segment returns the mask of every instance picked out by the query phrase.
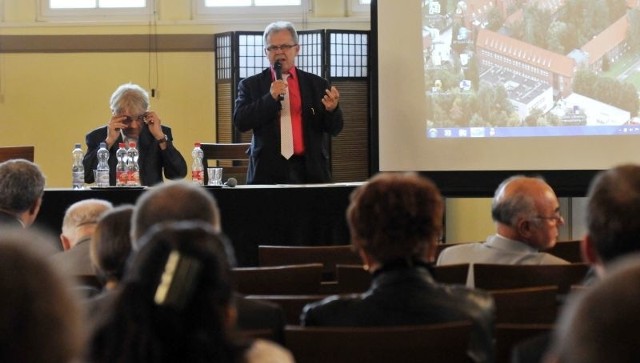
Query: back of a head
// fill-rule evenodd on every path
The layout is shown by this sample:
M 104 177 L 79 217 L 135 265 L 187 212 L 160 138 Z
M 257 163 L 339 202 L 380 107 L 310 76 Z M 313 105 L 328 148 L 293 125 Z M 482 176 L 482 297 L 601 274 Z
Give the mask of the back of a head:
M 429 247 L 436 243 L 442 232 L 443 201 L 437 186 L 431 181 L 414 173 L 380 173 L 358 188 L 351 194 L 351 201 L 347 211 L 347 218 L 353 242 L 356 248 L 362 248 L 371 256 L 381 263 L 397 259 L 416 258 L 423 258 Z
M 0 209 L 13 213 L 21 213 L 30 209 L 43 194 L 45 185 L 45 178 L 41 170 L 35 163 L 22 159 L 13 159 L 0 163 Z
M 143 238 L 143 247 L 135 256 L 115 299 L 113 308 L 99 327 L 91 345 L 91 354 L 93 362 L 128 361 L 147 361 L 162 362 L 185 361 L 217 361 L 224 362 L 232 350 L 226 332 L 225 309 L 231 306 L 232 294 L 231 273 L 227 258 L 230 247 L 209 224 L 200 222 L 177 222 L 155 225 Z
M 91 260 L 97 271 L 97 275 L 102 277 L 107 281 L 118 281 L 122 278 L 126 264 L 127 259 L 131 251 L 131 239 L 130 235 L 131 223 L 131 218 L 134 208 L 132 205 L 122 205 L 104 213 L 99 219 L 91 241 L 90 250 Z
M 509 226 L 514 226 L 519 217 L 524 217 L 536 215 L 535 198 L 535 193 L 532 192 L 548 186 L 543 179 L 536 177 L 529 177 L 522 175 L 515 175 L 504 180 L 496 189 L 492 200 L 491 213 L 493 221 L 499 223 Z
M 73 204 L 67 209 L 63 218 L 63 222 L 62 227 L 63 233 L 67 233 L 70 230 L 76 228 L 87 228 L 92 231 L 101 215 L 107 211 L 113 208 L 113 206 L 111 202 L 104 200 L 91 198 L 79 201 Z
M 640 361 L 640 345 L 638 344 L 636 332 L 640 329 L 640 315 L 637 310 L 640 305 L 640 255 L 636 255 L 619 260 L 603 280 L 598 282 L 590 288 L 580 292 L 564 311 L 559 321 L 552 350 L 552 354 L 558 363 L 631 363 Z
M 633 252 L 640 251 L 640 204 L 640 165 L 625 164 L 599 173 L 593 180 L 589 189 L 586 219 L 588 233 L 602 262 L 608 263 L 619 257 Z
M 182 181 L 169 181 L 153 187 L 141 195 L 137 202 L 132 219 L 132 235 L 134 248 L 139 248 L 138 241 L 151 227 L 157 223 L 175 221 L 201 221 L 209 224 L 216 230 L 220 231 L 220 216 L 217 204 L 213 196 L 203 188 L 193 183 Z
M 0 320 L 0 346 L 0 362 L 38 363 L 42 362 L 61 363 L 68 363 L 78 358 L 84 343 L 80 307 L 76 296 L 72 294 L 69 284 L 41 253 L 31 246 L 52 244 L 44 235 L 38 234 L 33 230 L 5 232 L 0 237 Z

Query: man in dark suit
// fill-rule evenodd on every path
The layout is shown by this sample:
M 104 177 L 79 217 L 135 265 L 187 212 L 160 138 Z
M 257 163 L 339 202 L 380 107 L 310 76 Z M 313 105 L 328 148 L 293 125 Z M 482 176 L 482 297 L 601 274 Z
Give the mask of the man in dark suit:
M 31 225 L 35 220 L 40 209 L 45 185 L 45 178 L 39 167 L 35 164 L 29 161 L 22 159 L 14 159 L 0 163 L 0 228 L 25 228 Z
M 242 132 L 253 130 L 247 184 L 308 183 L 323 183 L 331 181 L 330 160 L 330 136 L 336 136 L 343 128 L 342 112 L 339 106 L 339 95 L 338 90 L 321 77 L 296 68 L 295 59 L 300 50 L 297 32 L 290 22 L 277 22 L 268 25 L 264 33 L 265 53 L 271 67 L 256 75 L 246 78 L 239 84 L 233 119 L 234 126 Z M 292 151 L 281 145 L 282 126 L 289 128 L 292 135 Z
M 124 142 L 128 149 L 130 142 L 135 142 L 139 153 L 138 163 L 140 168 L 139 172 L 141 185 L 150 186 L 163 181 L 163 171 L 165 177 L 169 179 L 180 179 L 185 177 L 187 173 L 187 166 L 185 160 L 179 151 L 173 146 L 171 129 L 161 124 L 159 116 L 153 111 L 149 111 L 149 98 L 147 92 L 140 86 L 130 83 L 119 86 L 113 94 L 110 101 L 112 116 L 107 125 L 97 128 L 86 135 L 87 152 L 83 161 L 85 172 L 85 182 L 90 183 L 94 182 L 94 171 L 98 165 L 97 152 L 101 142 L 105 142 L 110 154 L 108 162 L 110 171 L 110 185 L 116 185 L 116 169 L 117 161 L 116 152 L 120 142 Z

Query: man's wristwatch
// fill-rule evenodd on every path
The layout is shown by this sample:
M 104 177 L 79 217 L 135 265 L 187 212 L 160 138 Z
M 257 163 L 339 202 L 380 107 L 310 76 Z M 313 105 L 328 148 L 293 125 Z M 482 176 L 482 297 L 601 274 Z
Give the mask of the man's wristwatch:
M 162 144 L 167 142 L 168 141 L 168 137 L 165 133 L 163 137 L 163 138 L 155 140 L 159 143 L 157 144 Z

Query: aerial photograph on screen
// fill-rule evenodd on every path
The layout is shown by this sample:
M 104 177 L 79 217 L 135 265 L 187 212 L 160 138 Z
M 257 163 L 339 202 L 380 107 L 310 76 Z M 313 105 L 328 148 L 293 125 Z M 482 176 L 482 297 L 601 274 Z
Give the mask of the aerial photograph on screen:
M 640 0 L 422 0 L 423 21 L 422 34 L 427 105 L 426 136 L 432 138 L 563 136 L 596 135 L 640 135 L 639 99 L 640 81 Z

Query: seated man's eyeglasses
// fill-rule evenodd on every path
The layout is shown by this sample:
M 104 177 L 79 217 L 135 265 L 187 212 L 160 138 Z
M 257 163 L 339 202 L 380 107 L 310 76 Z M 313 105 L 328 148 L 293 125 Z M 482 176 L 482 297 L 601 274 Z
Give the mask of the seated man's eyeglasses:
M 266 50 L 270 52 L 275 52 L 279 50 L 286 51 L 287 51 L 298 45 L 299 44 L 284 44 L 279 46 L 273 45 L 271 45 L 266 47 Z
M 554 215 L 550 216 L 538 216 L 534 217 L 534 219 L 549 220 L 549 221 L 560 222 L 564 222 L 563 216 L 559 213 L 561 212 L 555 212 Z

